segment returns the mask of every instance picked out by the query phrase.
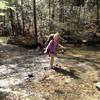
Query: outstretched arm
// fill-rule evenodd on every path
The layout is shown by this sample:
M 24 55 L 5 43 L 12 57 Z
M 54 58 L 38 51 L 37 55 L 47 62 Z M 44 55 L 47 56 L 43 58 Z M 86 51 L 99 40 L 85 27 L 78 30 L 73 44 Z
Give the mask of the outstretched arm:
M 67 48 L 65 47 L 60 44 L 58 44 L 58 46 L 63 49 Z

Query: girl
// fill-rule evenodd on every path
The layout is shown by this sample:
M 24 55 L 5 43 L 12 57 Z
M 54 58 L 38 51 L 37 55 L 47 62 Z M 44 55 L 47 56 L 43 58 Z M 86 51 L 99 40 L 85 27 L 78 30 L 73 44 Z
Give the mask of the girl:
M 61 34 L 62 36 L 62 33 L 58 33 L 54 34 L 52 41 L 51 39 L 47 46 L 44 52 L 44 53 L 48 53 L 50 57 L 50 67 L 51 69 L 54 68 L 53 63 L 54 65 L 54 60 L 57 48 L 57 46 L 59 46 L 63 49 L 65 49 L 65 47 L 60 44 L 59 43 L 59 39 Z

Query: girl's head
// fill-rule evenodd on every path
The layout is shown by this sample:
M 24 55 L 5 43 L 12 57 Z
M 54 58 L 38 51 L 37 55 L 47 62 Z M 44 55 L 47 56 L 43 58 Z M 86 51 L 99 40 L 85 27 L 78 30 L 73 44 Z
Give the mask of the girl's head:
M 65 30 L 63 29 L 62 29 L 58 30 L 58 31 L 54 36 L 54 38 L 56 41 L 60 39 L 59 38 L 63 36 L 65 34 Z
M 66 32 L 66 30 L 62 28 L 63 29 L 60 29 L 58 33 L 59 33 L 60 36 L 63 36 Z

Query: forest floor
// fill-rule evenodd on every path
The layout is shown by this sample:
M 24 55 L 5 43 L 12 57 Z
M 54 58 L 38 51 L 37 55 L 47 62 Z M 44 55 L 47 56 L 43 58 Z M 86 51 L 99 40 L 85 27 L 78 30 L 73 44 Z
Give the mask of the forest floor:
M 45 70 L 45 67 L 49 67 L 49 60 L 47 55 L 41 55 L 36 51 L 32 49 L 27 49 L 7 44 L 2 44 L 1 42 L 0 47 L 0 100 L 100 100 L 100 91 L 96 88 L 95 84 L 100 81 L 100 49 L 98 48 L 92 47 L 86 48 L 88 47 L 82 47 L 76 48 L 78 47 L 73 47 L 68 50 L 63 54 L 58 54 L 57 57 L 57 64 L 55 68 L 51 70 Z

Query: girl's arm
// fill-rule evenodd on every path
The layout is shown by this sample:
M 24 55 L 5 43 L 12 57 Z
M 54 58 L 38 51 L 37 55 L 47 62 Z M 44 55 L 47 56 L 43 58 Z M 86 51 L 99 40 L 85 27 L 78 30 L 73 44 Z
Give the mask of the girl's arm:
M 58 46 L 63 49 L 67 48 L 58 43 Z
M 44 53 L 47 53 L 48 48 L 52 42 L 54 40 L 51 40 L 45 49 Z
M 48 49 L 48 48 L 52 42 L 54 40 L 50 40 L 50 41 L 46 48 Z

